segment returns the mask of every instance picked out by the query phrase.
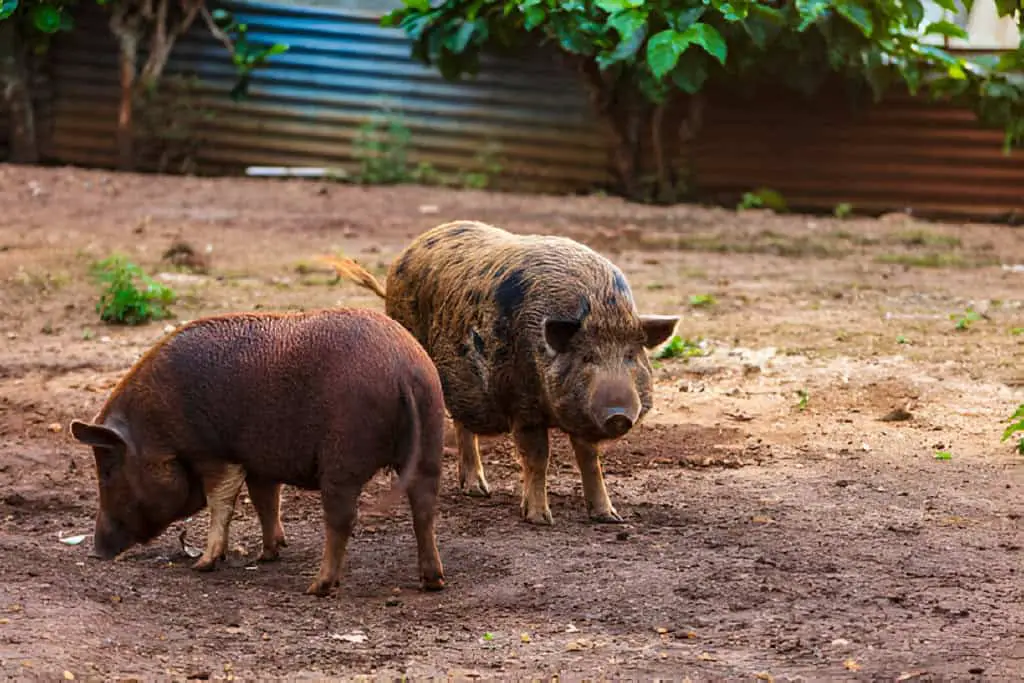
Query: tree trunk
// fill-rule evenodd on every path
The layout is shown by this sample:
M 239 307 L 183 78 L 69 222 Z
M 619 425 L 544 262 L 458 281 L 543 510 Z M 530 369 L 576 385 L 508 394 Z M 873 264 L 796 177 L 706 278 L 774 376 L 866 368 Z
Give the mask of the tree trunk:
M 119 45 L 120 100 L 116 138 L 118 162 L 118 169 L 128 171 L 135 169 L 133 112 L 138 70 L 138 48 L 143 33 L 144 13 L 151 13 L 151 7 L 148 3 L 140 7 L 132 7 L 127 1 L 117 4 L 110 19 L 110 29 L 117 38 Z
M 123 36 L 120 40 L 120 52 L 119 56 L 121 93 L 118 117 L 117 134 L 118 166 L 120 170 L 131 171 L 135 168 L 133 112 L 137 66 L 137 40 L 132 36 Z
M 3 89 L 3 100 L 7 107 L 9 119 L 9 161 L 14 163 L 33 164 L 39 162 L 39 153 L 35 122 L 35 113 L 31 95 L 30 74 L 27 51 L 13 19 L 0 21 L 0 77 Z
M 585 82 L 595 113 L 609 124 L 612 140 L 611 156 L 619 191 L 629 199 L 641 199 L 643 194 L 638 171 L 638 164 L 640 153 L 640 134 L 650 107 L 642 103 L 641 95 L 633 91 L 629 83 L 619 79 L 612 71 L 602 72 L 592 59 L 582 58 L 576 64 Z

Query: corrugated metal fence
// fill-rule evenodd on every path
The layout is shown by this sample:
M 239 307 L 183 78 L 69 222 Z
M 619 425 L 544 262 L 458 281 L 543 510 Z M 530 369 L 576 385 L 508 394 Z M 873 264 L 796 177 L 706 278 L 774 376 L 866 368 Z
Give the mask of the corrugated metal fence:
M 978 216 L 1003 219 L 1012 214 L 1024 214 L 1024 149 L 1007 156 L 1002 153 L 1003 131 L 980 128 L 972 111 L 899 94 L 890 95 L 879 105 L 852 106 L 838 89 L 823 92 L 811 102 L 794 96 L 760 96 L 752 102 L 717 95 L 705 111 L 705 125 L 692 150 L 702 198 L 734 204 L 744 192 L 762 186 L 781 192 L 792 208 L 832 210 L 839 202 L 850 202 L 855 208 L 879 212 L 912 208 L 917 214 L 944 217 Z
M 223 5 L 248 25 L 251 41 L 289 43 L 290 51 L 276 57 L 253 78 L 248 101 L 236 104 L 226 96 L 234 82 L 234 71 L 223 48 L 198 25 L 175 48 L 167 73 L 193 73 L 199 78 L 202 104 L 214 117 L 202 124 L 203 143 L 197 157 L 202 172 L 232 172 L 248 165 L 319 165 L 355 169 L 352 144 L 360 125 L 386 104 L 400 110 L 411 133 L 411 161 L 425 161 L 442 170 L 473 170 L 479 154 L 496 143 L 503 175 L 517 187 L 542 187 L 549 190 L 573 190 L 607 180 L 603 134 L 590 112 L 581 85 L 573 74 L 557 67 L 546 53 L 530 59 L 488 59 L 473 82 L 448 83 L 432 70 L 412 61 L 403 32 L 379 27 L 376 13 L 356 9 L 338 10 L 244 2 Z M 54 156 L 64 163 L 111 166 L 115 163 L 114 133 L 119 92 L 115 45 L 102 11 L 82 11 L 81 28 L 60 43 L 54 54 L 54 71 L 58 86 L 53 144 Z
M 235 104 L 227 96 L 235 77 L 223 48 L 199 25 L 176 47 L 168 71 L 199 76 L 201 104 L 215 115 L 200 125 L 199 171 L 210 173 L 237 172 L 246 165 L 321 165 L 354 169 L 353 142 L 361 125 L 386 101 L 402 111 L 412 134 L 412 161 L 425 161 L 442 170 L 473 170 L 477 155 L 492 143 L 500 144 L 502 187 L 551 191 L 579 191 L 609 182 L 610 172 L 603 128 L 595 119 L 579 80 L 543 50 L 529 59 L 486 59 L 478 78 L 452 84 L 409 58 L 409 46 L 402 32 L 377 26 L 378 11 L 364 9 L 379 0 L 362 0 L 361 6 L 338 9 L 242 2 L 225 5 L 248 23 L 253 40 L 288 43 L 292 48 L 255 76 L 249 100 Z M 764 186 L 780 191 L 795 209 L 830 209 L 842 201 L 875 212 L 913 207 L 920 214 L 999 217 L 1024 211 L 1024 153 L 1001 155 L 1001 131 L 981 129 L 970 111 L 903 96 L 890 97 L 881 105 L 851 109 L 840 94 L 825 92 L 812 101 L 774 95 L 747 101 L 711 95 L 700 135 L 688 150 L 704 200 L 734 203 L 745 191 Z M 88 4 L 79 12 L 81 29 L 60 40 L 51 59 L 53 105 L 43 129 L 45 152 L 54 161 L 90 166 L 115 165 L 115 123 L 119 93 L 115 45 L 102 10 Z

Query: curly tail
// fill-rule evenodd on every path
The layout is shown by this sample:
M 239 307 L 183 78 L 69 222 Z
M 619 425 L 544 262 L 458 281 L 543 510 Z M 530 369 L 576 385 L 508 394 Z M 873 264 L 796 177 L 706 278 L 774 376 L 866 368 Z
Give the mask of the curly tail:
M 384 286 L 367 270 L 351 259 L 333 256 L 319 256 L 317 260 L 332 266 L 340 277 L 347 279 L 373 292 L 382 298 L 386 298 L 386 291 Z

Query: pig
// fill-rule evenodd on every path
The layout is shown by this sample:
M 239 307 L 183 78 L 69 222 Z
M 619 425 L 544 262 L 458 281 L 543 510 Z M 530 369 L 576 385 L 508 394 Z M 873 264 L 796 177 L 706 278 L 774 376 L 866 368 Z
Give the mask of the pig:
M 426 349 L 440 372 L 446 406 L 453 421 L 458 451 L 460 489 L 469 496 L 491 495 L 479 455 L 478 436 L 511 433 L 522 467 L 521 517 L 532 524 L 553 524 L 547 496 L 550 428 L 557 428 L 569 436 L 582 479 L 584 499 L 590 518 L 597 523 L 623 523 L 607 492 L 599 458 L 599 444 L 625 436 L 652 408 L 652 370 L 645 351 L 663 343 L 674 332 L 679 316 L 639 314 L 629 285 L 622 271 L 599 253 L 567 237 L 517 234 L 478 221 L 455 221 L 436 226 L 417 237 L 389 266 L 385 286 L 352 259 L 321 255 L 320 260 L 333 266 L 339 276 L 365 287 L 385 300 L 385 312 L 408 329 Z
M 421 583 L 426 590 L 442 590 L 445 582 L 435 538 L 435 522 L 446 414 L 438 371 L 421 345 L 395 320 L 370 309 L 333 309 L 298 313 L 231 313 L 199 319 L 182 326 L 154 345 L 121 379 L 92 422 L 74 419 L 69 428 L 74 439 L 93 448 L 98 480 L 99 507 L 95 521 L 93 555 L 108 561 L 137 543 L 149 543 L 174 522 L 210 507 L 210 528 L 204 552 L 192 568 L 207 572 L 224 556 L 234 504 L 244 480 L 262 526 L 263 561 L 273 561 L 287 544 L 280 517 L 280 492 L 283 484 L 321 492 L 325 524 L 325 544 L 319 573 L 306 592 L 324 597 L 339 583 L 347 544 L 357 518 L 358 497 L 366 483 L 381 469 L 393 469 L 400 475 L 385 504 L 404 492 L 411 507 Z

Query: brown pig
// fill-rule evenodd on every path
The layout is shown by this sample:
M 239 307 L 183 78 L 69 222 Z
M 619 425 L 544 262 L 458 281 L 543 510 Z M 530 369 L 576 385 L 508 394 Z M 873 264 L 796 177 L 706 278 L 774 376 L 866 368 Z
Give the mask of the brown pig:
M 385 312 L 409 329 L 429 353 L 440 373 L 446 404 L 454 423 L 458 445 L 460 487 L 470 495 L 490 496 L 479 453 L 477 436 L 511 432 L 523 467 L 522 516 L 531 523 L 552 524 L 545 483 L 549 456 L 549 429 L 555 426 L 569 435 L 582 477 L 584 497 L 591 519 L 612 524 L 623 521 L 608 497 L 599 460 L 598 443 L 623 436 L 652 409 L 652 370 L 644 349 L 659 345 L 672 334 L 679 317 L 638 314 L 630 287 L 620 269 L 590 248 L 564 237 L 514 234 L 476 221 L 457 221 L 438 226 L 418 236 L 390 265 L 385 289 L 370 273 L 351 260 L 323 256 L 339 273 L 385 298 Z
M 244 480 L 263 529 L 263 560 L 274 560 L 286 542 L 280 518 L 281 484 L 320 491 L 327 532 L 319 575 L 306 592 L 325 596 L 339 581 L 347 543 L 357 518 L 358 497 L 365 484 L 382 468 L 392 468 L 401 475 L 389 498 L 404 490 L 411 506 L 422 582 L 427 590 L 444 588 L 443 570 L 436 545 L 434 523 L 441 468 L 445 412 L 439 375 L 426 352 L 403 327 L 383 314 L 369 310 L 339 309 L 297 313 L 236 313 L 196 320 L 171 333 L 145 354 L 120 381 L 92 423 L 73 420 L 70 429 L 75 439 L 94 448 L 100 503 L 94 531 L 94 555 L 109 560 L 135 544 L 152 541 L 172 523 L 209 506 L 210 528 L 205 551 L 193 568 L 209 571 L 224 554 L 235 501 Z

